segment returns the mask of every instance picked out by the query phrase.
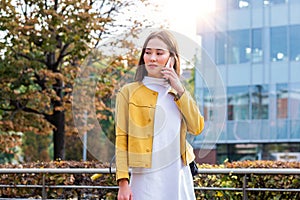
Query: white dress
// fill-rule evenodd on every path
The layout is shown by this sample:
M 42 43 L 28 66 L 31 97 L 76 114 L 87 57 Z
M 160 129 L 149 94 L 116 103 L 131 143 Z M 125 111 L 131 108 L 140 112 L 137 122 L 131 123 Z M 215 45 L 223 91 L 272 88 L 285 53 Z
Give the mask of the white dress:
M 154 131 L 152 160 L 152 168 L 132 168 L 130 184 L 133 194 L 133 200 L 195 200 L 195 197 L 193 184 L 193 180 L 189 166 L 184 166 L 180 154 L 180 129 L 181 115 L 174 101 L 174 97 L 167 93 L 170 86 L 164 79 L 161 79 L 149 77 L 145 77 L 143 83 L 150 89 L 159 92 L 155 114 Z

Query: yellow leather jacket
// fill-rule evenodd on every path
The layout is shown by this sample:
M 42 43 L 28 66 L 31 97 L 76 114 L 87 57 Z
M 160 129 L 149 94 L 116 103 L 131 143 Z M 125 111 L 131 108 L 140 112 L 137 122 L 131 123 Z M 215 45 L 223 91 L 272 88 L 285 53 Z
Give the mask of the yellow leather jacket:
M 121 88 L 117 95 L 116 102 L 116 179 L 129 178 L 129 167 L 140 167 L 151 168 L 152 146 L 154 130 L 154 118 L 158 93 L 148 88 L 142 82 L 134 82 L 128 84 Z M 191 145 L 186 140 L 186 132 L 196 135 L 200 134 L 204 127 L 204 119 L 200 112 L 196 103 L 186 90 L 181 97 L 177 98 L 176 92 L 172 89 L 168 92 L 174 96 L 174 100 L 183 117 L 181 121 L 180 136 L 180 147 L 182 160 L 185 165 L 193 161 L 195 157 Z

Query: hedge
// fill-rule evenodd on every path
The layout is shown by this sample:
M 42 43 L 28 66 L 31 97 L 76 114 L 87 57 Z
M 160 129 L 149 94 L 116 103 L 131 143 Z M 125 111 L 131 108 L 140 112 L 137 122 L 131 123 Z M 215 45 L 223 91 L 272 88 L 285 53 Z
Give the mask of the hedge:
M 247 188 L 270 188 L 274 189 L 291 188 L 300 188 L 300 175 L 280 175 L 252 174 L 247 177 Z M 215 175 L 203 174 L 199 174 L 194 178 L 195 186 L 202 187 L 214 187 L 237 188 L 242 188 L 244 175 L 242 174 L 219 174 Z M 300 162 L 292 162 L 270 161 L 240 161 L 238 162 L 226 162 L 221 165 L 209 165 L 205 164 L 199 165 L 199 169 L 214 168 L 265 168 L 269 169 L 288 168 L 300 168 Z M 276 200 L 296 200 L 300 199 L 300 192 L 291 192 L 257 191 L 247 191 L 247 195 L 248 199 Z M 226 199 L 231 200 L 238 200 L 243 199 L 242 191 L 226 191 L 196 191 L 197 200 L 211 199 L 218 200 L 222 200 Z
M 73 185 L 116 186 L 115 174 L 104 174 L 94 181 L 91 178 L 92 174 L 78 174 L 46 174 L 45 179 L 46 185 Z M 47 188 L 46 190 L 48 199 L 103 199 L 107 200 L 116 199 L 117 190 L 99 189 L 61 189 Z M 300 175 L 253 175 L 247 177 L 248 181 L 247 187 L 264 188 L 300 188 Z M 194 177 L 194 184 L 198 187 L 235 187 L 242 188 L 244 175 L 236 174 L 199 174 Z M 50 162 L 40 162 L 11 165 L 0 165 L 0 168 L 106 168 L 110 165 L 96 161 L 81 162 L 77 161 L 54 161 Z M 300 162 L 259 161 L 243 161 L 241 162 L 226 162 L 220 165 L 214 165 L 204 164 L 198 165 L 199 169 L 214 168 L 300 168 Z M 0 185 L 30 185 L 42 185 L 42 174 L 0 174 Z M 42 198 L 42 192 L 41 188 L 0 188 L 0 197 L 5 198 Z M 284 199 L 293 200 L 300 199 L 300 192 L 278 192 L 262 191 L 258 192 L 252 191 L 247 191 L 248 199 L 260 199 L 267 200 Z M 236 200 L 242 199 L 242 191 L 202 191 L 196 190 L 196 194 L 197 200 L 201 200 L 212 199 L 221 200 L 225 199 Z
M 72 174 L 54 174 L 50 173 L 45 175 L 45 185 L 79 185 L 108 186 L 116 186 L 115 178 L 115 174 L 104 174 L 96 180 L 92 182 L 91 177 L 94 174 L 80 174 L 76 173 Z M 116 191 L 88 189 L 62 189 L 46 188 L 47 199 L 105 199 L 109 200 L 111 199 L 115 199 L 115 195 Z M 83 162 L 75 161 L 53 161 L 51 162 L 41 162 L 29 163 L 14 165 L 0 165 L 0 168 L 106 168 L 110 165 L 94 161 Z M 43 185 L 43 174 L 31 174 L 0 174 L 0 185 L 30 185 Z M 0 188 L 0 197 L 5 198 L 29 198 L 42 199 L 42 188 Z

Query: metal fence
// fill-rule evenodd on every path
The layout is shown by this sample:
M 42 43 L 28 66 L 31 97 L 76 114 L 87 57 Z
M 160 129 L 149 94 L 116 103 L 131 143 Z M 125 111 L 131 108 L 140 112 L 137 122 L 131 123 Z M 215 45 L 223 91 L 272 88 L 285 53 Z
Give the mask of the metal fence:
M 115 169 L 104 168 L 100 169 L 82 168 L 43 168 L 39 169 L 35 168 L 16 168 L 10 169 L 6 168 L 4 169 L 0 169 L 0 174 L 42 174 L 43 180 L 41 185 L 0 185 L 0 188 L 42 188 L 42 198 L 45 199 L 47 198 L 46 192 L 46 188 L 78 189 L 111 189 L 115 190 L 118 189 L 118 186 L 104 186 L 82 185 L 47 185 L 45 178 L 45 174 L 95 174 L 97 173 L 102 174 L 115 173 Z M 212 175 L 221 174 L 236 174 L 243 175 L 243 185 L 241 188 L 219 187 L 195 187 L 194 190 L 211 191 L 238 191 L 242 192 L 243 196 L 243 200 L 247 200 L 247 191 L 261 191 L 284 192 L 300 192 L 300 188 L 263 188 L 259 188 L 247 187 L 247 177 L 253 174 L 262 175 L 300 175 L 300 169 L 289 168 L 275 169 L 253 168 L 249 169 L 249 168 L 242 169 L 242 168 L 233 169 L 229 168 L 225 168 L 223 169 L 199 169 L 198 172 L 200 174 L 208 174 Z

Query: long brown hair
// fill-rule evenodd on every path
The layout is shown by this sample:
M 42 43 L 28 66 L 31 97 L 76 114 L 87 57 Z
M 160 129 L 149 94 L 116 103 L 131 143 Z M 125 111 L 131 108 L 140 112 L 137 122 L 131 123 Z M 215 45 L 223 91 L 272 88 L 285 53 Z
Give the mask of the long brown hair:
M 157 38 L 163 41 L 168 47 L 169 53 L 170 51 L 170 56 L 174 57 L 175 58 L 175 62 L 173 66 L 174 69 L 177 75 L 180 76 L 180 62 L 178 50 L 178 45 L 176 40 L 174 36 L 168 31 L 164 30 L 159 30 L 161 31 L 156 31 L 151 33 L 146 39 L 144 43 L 142 51 L 140 56 L 138 65 L 134 80 L 137 81 L 142 81 L 145 75 L 146 77 L 147 73 L 145 66 L 144 57 L 145 50 L 149 41 L 154 38 Z

